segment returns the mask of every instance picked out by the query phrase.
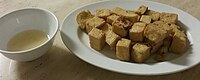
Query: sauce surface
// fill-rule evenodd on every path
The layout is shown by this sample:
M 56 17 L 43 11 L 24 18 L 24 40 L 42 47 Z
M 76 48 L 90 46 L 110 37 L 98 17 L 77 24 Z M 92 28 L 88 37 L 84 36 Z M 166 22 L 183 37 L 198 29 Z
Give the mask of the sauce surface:
M 30 49 L 36 47 L 40 45 L 46 41 L 48 40 L 48 35 L 45 33 L 41 31 L 37 30 L 27 30 L 22 32 L 21 32 L 13 36 L 9 41 L 7 45 L 7 50 L 10 51 L 21 51 Z

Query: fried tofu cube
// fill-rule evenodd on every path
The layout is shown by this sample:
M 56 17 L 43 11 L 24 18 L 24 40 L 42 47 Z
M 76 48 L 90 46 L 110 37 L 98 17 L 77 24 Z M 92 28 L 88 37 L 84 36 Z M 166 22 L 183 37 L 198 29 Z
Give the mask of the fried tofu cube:
M 94 17 L 94 14 L 93 16 L 89 10 L 84 10 L 86 11 L 82 11 L 77 15 L 76 20 L 79 26 L 82 30 L 85 30 L 86 25 L 86 21 L 89 19 Z
M 163 40 L 163 45 L 158 47 L 160 48 L 155 52 L 154 50 L 155 54 L 155 60 L 160 61 L 165 61 L 165 59 L 167 55 L 168 51 L 169 53 L 169 48 L 171 44 L 172 40 L 172 38 L 173 37 L 169 36 Z M 155 48 L 154 49 L 155 51 Z M 153 51 L 152 52 L 153 54 Z
M 128 12 L 130 13 L 127 12 L 124 16 L 125 18 L 129 20 L 133 23 L 137 22 L 139 20 L 137 19 L 141 17 L 139 15 L 135 13 L 132 13 Z
M 167 54 L 168 52 L 168 48 L 164 46 L 160 47 L 159 49 L 155 54 L 155 60 L 158 61 L 165 61 L 166 59 Z
M 108 16 L 106 21 L 110 24 L 111 24 L 115 21 L 117 20 L 121 20 L 123 18 L 117 15 L 113 14 L 113 15 Z
M 160 17 L 160 13 L 152 10 L 148 10 L 145 14 L 150 16 L 153 21 L 158 21 Z
M 185 34 L 183 33 L 185 32 L 179 31 L 174 34 L 172 42 L 170 47 L 170 51 L 174 53 L 180 54 L 185 52 L 187 49 L 187 39 Z
M 144 36 L 149 40 L 154 43 L 157 43 L 165 39 L 167 35 L 167 32 L 168 31 L 164 30 L 157 25 L 151 23 L 147 25 L 144 32 Z
M 130 30 L 129 31 L 129 38 L 132 40 L 130 41 L 141 42 L 143 41 L 143 33 L 146 26 L 146 23 L 138 22 L 136 23 L 134 23 L 134 24 Z
M 98 28 L 102 27 L 105 23 L 105 20 L 96 16 L 92 18 L 87 20 L 86 25 L 86 32 L 88 33 L 94 28 Z
M 148 7 L 143 5 L 139 7 L 136 12 L 139 14 L 144 15 L 142 14 L 146 14 L 145 13 L 148 9 Z
M 142 15 L 140 19 L 141 22 L 144 22 L 148 24 L 151 23 L 151 17 L 147 15 Z
M 116 47 L 116 45 L 119 39 L 120 40 L 121 39 L 120 36 L 119 36 L 112 31 L 109 31 L 106 35 L 106 40 L 105 40 L 108 45 L 109 45 L 111 49 L 115 49 Z
M 171 24 L 170 26 L 172 29 L 172 35 L 176 34 L 175 33 L 180 31 L 180 27 L 179 26 L 175 24 Z
M 178 20 L 178 15 L 173 13 L 166 13 L 164 12 L 160 14 L 160 20 L 165 22 L 169 24 L 176 24 Z
M 103 26 L 99 29 L 102 30 L 105 34 L 113 30 L 113 28 L 109 23 L 105 23 L 104 26 Z
M 124 27 L 124 24 L 120 21 L 114 21 L 112 24 L 113 28 L 113 32 L 114 32 L 120 36 L 121 37 L 125 37 L 127 35 L 127 31 Z
M 126 30 L 129 30 L 133 24 L 132 22 L 126 19 L 122 19 L 124 20 L 121 20 L 121 23 Z
M 168 37 L 171 33 L 172 35 L 173 29 L 172 27 L 171 27 L 166 23 L 162 21 L 156 21 L 152 23 L 156 25 L 157 25 L 157 26 L 166 31 L 167 31 L 167 35 Z
M 139 17 L 141 17 L 137 14 L 132 12 L 130 12 L 119 7 L 115 7 L 117 8 L 112 9 L 112 12 L 117 15 L 124 17 L 131 21 L 132 23 L 137 22 Z
M 117 42 L 116 49 L 116 56 L 119 60 L 128 61 L 130 60 L 130 50 L 131 40 L 130 40 L 123 38 Z
M 131 60 L 135 61 L 136 62 L 141 63 L 148 59 L 150 55 L 150 47 L 149 47 L 146 45 L 139 43 L 137 43 L 132 47 L 131 52 Z
M 100 17 L 105 18 L 111 15 L 111 11 L 108 9 L 97 9 L 96 12 L 96 16 Z
M 155 44 L 156 43 L 150 43 L 151 47 L 151 49 L 150 53 L 152 53 L 152 54 L 158 51 L 161 46 L 163 45 L 163 41 L 161 41 Z
M 127 12 L 126 10 L 119 7 L 116 7 L 111 10 L 112 12 L 113 13 L 120 16 L 124 16 L 128 13 Z
M 166 59 L 166 57 L 169 51 L 169 47 L 170 47 L 172 41 L 172 37 L 170 36 L 169 36 L 163 40 L 163 45 L 158 47 L 159 49 L 155 52 L 154 50 L 155 54 L 155 60 L 158 61 L 165 61 Z M 155 48 L 154 49 L 155 51 Z M 152 53 L 153 53 L 153 52 L 152 51 Z
M 95 28 L 94 28 L 89 32 L 88 36 L 89 34 L 89 39 L 90 43 L 89 41 L 91 47 L 96 50 L 102 50 L 105 44 L 105 35 L 102 30 Z

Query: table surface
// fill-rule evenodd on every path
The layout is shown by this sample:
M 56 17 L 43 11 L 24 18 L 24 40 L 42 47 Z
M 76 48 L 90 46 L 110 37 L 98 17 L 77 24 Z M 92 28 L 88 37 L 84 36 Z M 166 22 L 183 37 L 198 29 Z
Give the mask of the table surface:
M 180 72 L 166 75 L 156 76 L 143 76 L 129 75 L 117 73 L 109 71 L 96 67 L 85 62 L 81 60 L 74 55 L 69 51 L 67 47 L 65 47 L 60 37 L 60 36 L 59 32 L 56 36 L 56 37 L 55 41 L 52 47 L 45 55 L 38 59 L 30 62 L 17 62 L 9 59 L 0 54 L 0 80 L 62 80 L 66 79 L 71 80 L 122 80 L 175 80 L 199 80 L 200 72 L 200 65 L 198 65 L 190 69 Z M 61 22 L 68 13 L 74 9 L 83 5 L 94 2 L 99 1 L 97 0 L 0 0 L 0 16 L 1 16 L 6 13 L 13 10 L 26 7 L 39 7 L 47 9 L 53 12 L 58 18 L 60 22 Z M 186 12 L 187 12 L 195 17 L 200 20 L 200 0 L 152 0 L 154 1 L 169 5 L 175 7 L 176 7 Z

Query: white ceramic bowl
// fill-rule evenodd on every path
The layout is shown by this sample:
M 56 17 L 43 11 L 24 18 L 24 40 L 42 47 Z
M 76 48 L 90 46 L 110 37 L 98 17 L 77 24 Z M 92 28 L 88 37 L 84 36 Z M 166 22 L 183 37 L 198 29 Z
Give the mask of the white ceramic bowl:
M 30 61 L 38 58 L 48 51 L 48 49 L 52 46 L 54 39 L 55 36 L 58 30 L 58 26 L 59 26 L 57 17 L 54 14 L 47 10 L 38 8 L 24 8 L 26 9 L 21 9 L 10 12 L 0 17 L 0 53 L 1 53 L 8 58 L 18 61 Z M 48 36 L 49 34 L 49 39 L 40 45 L 34 48 L 22 51 L 7 51 L 7 44 L 9 40 L 10 39 L 16 34 L 23 31 L 28 30 L 32 30 L 30 29 L 39 30 L 45 32 Z

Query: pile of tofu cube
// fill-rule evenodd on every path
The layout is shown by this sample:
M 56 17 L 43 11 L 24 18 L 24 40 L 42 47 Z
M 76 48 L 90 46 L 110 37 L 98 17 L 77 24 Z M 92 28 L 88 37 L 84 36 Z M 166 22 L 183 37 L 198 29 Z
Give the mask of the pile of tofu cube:
M 171 52 L 176 54 L 180 54 L 184 53 L 187 49 L 188 40 L 186 35 L 184 31 L 177 24 L 178 19 L 178 15 L 174 13 L 160 12 L 154 11 L 147 8 L 149 7 L 142 5 L 136 10 L 128 10 L 118 7 L 116 7 L 112 9 L 97 9 L 95 14 L 93 14 L 88 10 L 82 11 L 78 13 L 76 19 L 80 29 L 85 32 L 89 35 L 89 43 L 92 48 L 99 51 L 103 49 L 105 45 L 106 45 L 110 46 L 111 50 L 115 50 L 116 54 L 115 54 L 118 59 L 122 61 L 127 61 L 139 63 L 142 63 L 149 59 L 151 55 L 154 55 L 154 59 L 158 61 L 165 61 L 165 57 Z

